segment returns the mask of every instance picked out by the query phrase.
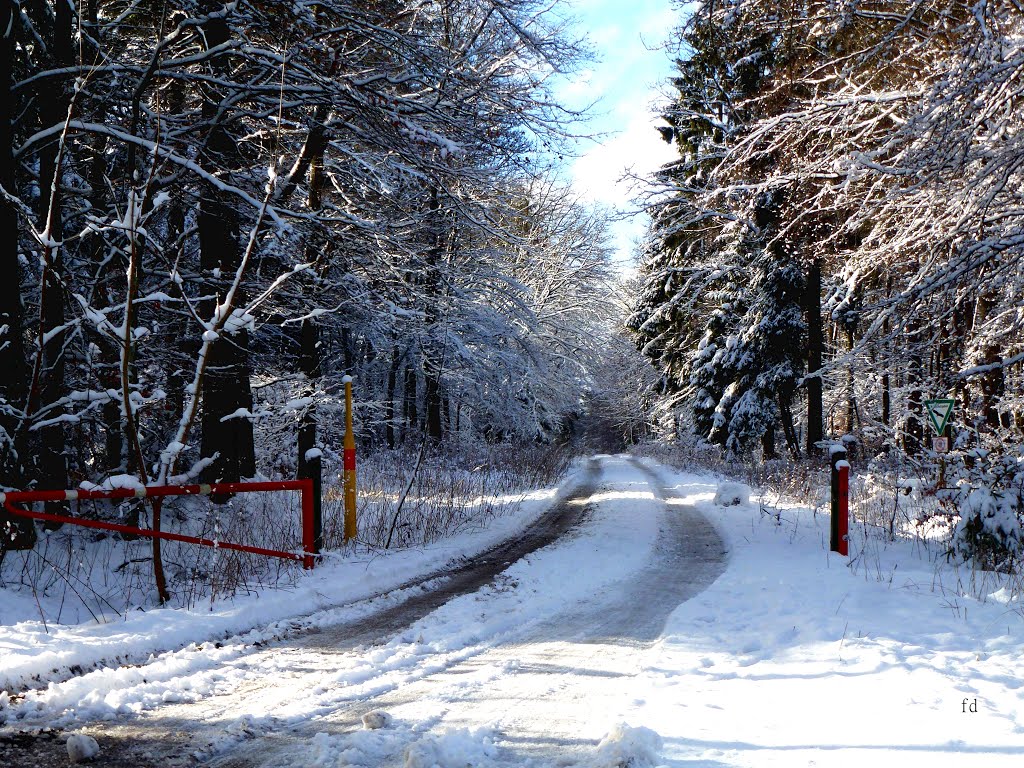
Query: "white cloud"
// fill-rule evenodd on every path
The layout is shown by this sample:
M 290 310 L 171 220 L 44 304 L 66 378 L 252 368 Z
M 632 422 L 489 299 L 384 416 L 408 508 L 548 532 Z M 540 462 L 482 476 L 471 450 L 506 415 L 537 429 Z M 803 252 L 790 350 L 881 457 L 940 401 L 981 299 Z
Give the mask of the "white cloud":
M 598 61 L 588 70 L 570 82 L 563 82 L 557 94 L 566 103 L 579 107 L 596 101 L 589 124 L 593 133 L 606 135 L 597 144 L 587 147 L 570 168 L 574 188 L 587 200 L 612 209 L 621 215 L 611 228 L 617 257 L 623 268 L 647 226 L 647 216 L 636 212 L 637 185 L 626 176 L 648 176 L 664 164 L 676 158 L 675 148 L 662 141 L 655 127 L 658 121 L 650 104 L 667 99 L 658 92 L 672 72 L 671 58 L 658 49 L 681 19 L 671 0 L 575 0 L 573 6 L 590 42 L 598 52 Z
M 574 187 L 589 199 L 619 209 L 628 208 L 635 194 L 634 183 L 628 179 L 622 179 L 627 174 L 646 176 L 676 157 L 675 149 L 661 139 L 655 127 L 656 119 L 646 109 L 637 111 L 622 131 L 615 136 L 584 153 L 573 165 Z
M 586 199 L 619 212 L 621 216 L 610 226 L 616 262 L 622 270 L 629 271 L 636 244 L 642 237 L 648 224 L 648 217 L 638 210 L 634 201 L 638 192 L 638 181 L 627 176 L 647 177 L 661 166 L 677 157 L 674 147 L 664 142 L 656 131 L 654 118 L 642 109 L 617 136 L 593 148 L 577 160 L 573 167 L 573 185 Z

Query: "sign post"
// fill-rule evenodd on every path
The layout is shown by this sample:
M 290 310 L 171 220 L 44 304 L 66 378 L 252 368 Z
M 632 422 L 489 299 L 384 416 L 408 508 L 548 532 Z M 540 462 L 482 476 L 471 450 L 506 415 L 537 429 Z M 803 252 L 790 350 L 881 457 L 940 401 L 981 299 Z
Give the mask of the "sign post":
M 953 411 L 955 402 L 953 399 L 931 399 L 924 402 L 930 421 L 937 436 L 942 437 Z
M 943 487 L 945 480 L 945 458 L 943 454 L 949 452 L 949 438 L 944 435 L 954 408 L 955 400 L 946 398 L 926 400 L 924 404 L 931 424 L 936 434 L 932 441 L 932 450 L 939 455 L 939 473 L 936 487 Z

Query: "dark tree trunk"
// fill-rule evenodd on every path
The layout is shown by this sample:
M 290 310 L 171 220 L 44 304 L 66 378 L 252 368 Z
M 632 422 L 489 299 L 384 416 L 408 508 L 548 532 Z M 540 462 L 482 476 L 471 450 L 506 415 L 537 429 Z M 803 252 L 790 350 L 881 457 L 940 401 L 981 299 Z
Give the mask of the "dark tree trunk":
M 924 435 L 922 382 L 923 376 L 923 360 L 921 346 L 920 321 L 915 317 L 909 321 L 906 337 L 908 357 L 907 381 L 910 390 L 908 398 L 908 413 L 903 430 L 903 449 L 909 455 L 916 455 L 921 449 Z
M 396 345 L 393 351 L 392 360 L 387 379 L 387 389 L 384 407 L 385 433 L 385 440 L 389 449 L 394 449 L 396 445 L 395 416 L 395 400 L 397 381 L 397 376 L 401 361 L 399 349 Z
M 298 477 L 312 479 L 317 518 L 319 520 L 322 478 L 322 468 L 319 453 L 310 453 L 316 448 L 317 430 L 317 415 L 314 401 L 304 410 L 298 433 Z M 300 369 L 306 380 L 306 394 L 315 399 L 319 379 L 322 373 L 319 328 L 315 320 L 307 317 L 302 322 L 300 332 Z M 322 198 L 323 175 L 321 170 L 323 147 L 318 144 L 319 148 L 309 160 L 310 189 L 307 203 L 311 211 L 320 211 Z M 306 247 L 306 260 L 311 263 L 316 260 L 315 247 L 307 240 Z M 315 551 L 322 550 L 323 540 L 315 541 Z M 315 526 L 318 536 L 322 537 L 319 521 Z
M 881 399 L 881 409 L 882 407 L 881 418 L 882 422 L 885 426 L 889 426 L 891 418 L 891 391 L 890 376 L 888 372 L 884 372 L 881 377 L 881 386 L 882 390 Z
M 236 482 L 243 478 L 255 475 L 255 459 L 252 421 L 244 416 L 232 416 L 241 409 L 251 412 L 253 403 L 249 381 L 248 360 L 248 332 L 241 331 L 229 338 L 223 338 L 210 345 L 206 372 L 204 377 L 201 455 L 207 458 L 219 453 L 218 459 L 204 472 L 205 482 Z
M 766 428 L 761 438 L 763 457 L 766 461 L 777 458 L 775 443 L 775 424 L 769 424 Z
M 18 214 L 13 205 L 0 199 L 0 333 L 0 420 L 0 486 L 23 487 L 24 481 L 22 466 L 21 436 L 19 412 L 25 407 L 28 377 L 23 334 L 23 310 L 21 296 L 21 269 L 18 257 L 19 234 Z M 14 51 L 13 20 L 14 2 L 4 1 L 0 10 L 0 34 L 9 29 L 11 33 L 0 36 L 0 153 L 0 184 L 12 194 L 15 190 L 15 177 L 12 153 L 13 141 L 11 126 L 15 101 L 10 91 Z M 30 521 L 12 518 L 0 509 L 0 556 L 8 548 L 27 549 L 35 544 L 35 528 Z
M 42 330 L 45 340 L 43 344 L 38 408 L 57 402 L 65 393 L 65 332 L 57 330 L 65 324 L 63 280 L 63 246 L 47 248 L 40 305 Z M 39 164 L 40 197 L 38 214 L 40 225 L 48 230 L 51 241 L 60 242 L 63 238 L 63 200 L 61 180 L 63 161 L 58 138 L 54 138 L 40 153 Z M 40 445 L 36 476 L 41 488 L 65 489 L 68 482 L 65 431 L 62 421 L 38 430 Z M 72 12 L 69 2 L 56 2 L 54 14 L 54 33 L 51 46 L 53 67 L 70 67 L 74 59 L 72 40 Z M 66 117 L 70 95 L 67 81 L 61 81 L 57 92 L 52 98 L 44 99 L 40 112 L 44 128 L 62 124 Z M 56 501 L 47 505 L 47 512 L 60 514 L 65 505 Z M 57 408 L 47 411 L 47 418 L 59 417 L 65 409 Z
M 317 435 L 317 421 L 315 404 L 311 403 L 302 414 L 297 437 L 297 473 L 299 478 L 312 480 L 316 520 L 318 518 L 322 488 L 322 470 L 319 452 L 315 452 Z M 314 398 L 321 371 L 319 348 L 319 328 L 313 319 L 307 318 L 302 321 L 300 347 L 300 368 L 306 379 L 306 394 Z M 314 524 L 318 538 L 314 543 L 314 550 L 318 552 L 323 548 L 322 534 L 319 522 Z
M 812 263 L 808 272 L 805 291 L 805 314 L 807 326 L 807 363 L 808 377 L 806 381 L 807 397 L 807 419 L 806 450 L 809 456 L 819 453 L 817 445 L 823 438 L 823 384 L 819 372 L 822 366 L 823 348 L 823 325 L 820 305 L 821 293 L 821 262 L 816 258 Z
M 799 441 L 794 424 L 791 404 L 792 400 L 791 396 L 784 396 L 781 392 L 779 396 L 780 418 L 787 447 L 791 455 L 795 458 L 800 457 L 800 448 Z
M 248 330 L 242 329 L 233 334 L 224 333 L 210 345 L 202 390 L 203 403 L 201 457 L 219 456 L 203 473 L 205 482 L 237 482 L 241 477 L 255 475 L 255 460 L 252 421 L 248 418 L 233 415 L 242 409 L 251 412 L 253 403 L 250 381 Z M 200 249 L 200 266 L 206 278 L 206 292 L 216 296 L 200 303 L 199 310 L 204 320 L 212 318 L 240 264 L 242 255 L 239 240 L 239 215 L 233 203 L 224 192 L 211 186 L 203 190 L 197 220 Z M 203 163 L 210 170 L 221 174 L 239 165 L 238 149 L 219 112 L 220 95 L 214 86 L 206 86 L 203 93 L 202 116 L 211 123 Z M 230 29 L 223 17 L 207 20 L 203 27 L 206 44 L 210 49 L 229 41 Z M 240 291 L 235 294 L 233 309 L 243 305 L 244 297 Z M 215 71 L 223 69 L 224 64 L 215 60 L 211 65 Z
M 168 383 L 167 402 L 167 424 L 178 425 L 184 412 L 186 388 L 189 383 L 187 372 L 195 362 L 188 349 L 181 346 L 179 340 L 187 337 L 190 318 L 183 302 L 187 297 L 181 283 L 174 283 L 177 290 L 175 297 L 183 303 L 171 305 L 168 319 L 165 325 L 170 349 L 167 358 L 167 379 Z M 178 196 L 168 202 L 166 241 L 170 249 L 163 256 L 180 270 L 184 258 L 186 230 L 186 202 Z M 166 87 L 165 93 L 169 114 L 179 114 L 184 111 L 186 100 L 186 89 L 180 81 L 174 81 Z
M 404 386 L 403 413 L 405 425 L 405 431 L 402 439 L 408 439 L 417 425 L 418 418 L 417 405 L 417 376 L 415 368 L 410 361 L 406 366 L 404 376 Z
M 0 200 L 0 278 L 0 369 L 5 373 L 0 378 L 0 396 L 7 404 L 0 408 L 0 484 L 17 487 L 23 484 L 15 442 L 19 421 L 16 411 L 25 406 L 28 379 L 23 332 L 23 311 L 21 295 L 21 266 L 19 262 L 19 231 L 18 214 L 14 206 L 5 200 Z M 10 92 L 14 51 L 14 33 L 0 38 L 0 140 L 0 152 L 4 153 L 0 166 L 0 183 L 6 191 L 15 192 L 12 123 L 15 100 Z M 0 12 L 0 31 L 12 26 L 13 2 L 3 2 Z
M 855 382 L 856 372 L 852 351 L 855 343 L 854 330 L 848 330 L 847 335 L 848 349 L 851 351 L 850 360 L 847 370 L 846 425 L 846 432 L 851 435 L 855 430 L 856 409 Z
M 426 434 L 431 440 L 440 441 L 443 437 L 443 428 L 441 414 L 441 399 L 438 372 L 425 370 L 424 375 L 425 391 L 424 395 L 426 414 Z

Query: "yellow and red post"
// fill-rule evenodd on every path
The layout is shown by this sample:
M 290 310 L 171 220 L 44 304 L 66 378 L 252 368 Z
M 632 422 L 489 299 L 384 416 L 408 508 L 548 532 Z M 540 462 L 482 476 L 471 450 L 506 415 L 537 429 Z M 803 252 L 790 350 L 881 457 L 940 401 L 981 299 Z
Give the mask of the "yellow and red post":
M 344 472 L 344 541 L 353 541 L 356 537 L 357 531 L 356 508 L 356 454 L 352 416 L 352 377 L 347 375 L 342 380 L 345 386 L 345 413 L 344 458 L 343 462 Z

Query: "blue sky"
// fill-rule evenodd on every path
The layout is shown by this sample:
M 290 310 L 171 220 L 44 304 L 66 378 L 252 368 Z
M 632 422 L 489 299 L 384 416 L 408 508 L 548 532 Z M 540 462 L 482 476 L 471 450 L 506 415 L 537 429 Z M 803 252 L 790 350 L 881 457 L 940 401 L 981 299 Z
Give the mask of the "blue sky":
M 675 156 L 674 150 L 662 140 L 654 127 L 658 122 L 655 105 L 667 99 L 665 82 L 673 73 L 671 58 L 661 46 L 681 19 L 671 0 L 567 0 L 570 11 L 577 20 L 576 31 L 588 38 L 599 59 L 589 64 L 558 89 L 559 97 L 571 106 L 580 107 L 597 100 L 589 126 L 590 132 L 607 134 L 596 141 L 581 141 L 578 150 L 581 154 L 570 170 L 575 188 L 588 200 L 619 210 L 632 209 L 630 184 L 618 181 L 625 172 L 648 173 Z M 645 230 L 646 216 L 636 215 L 614 224 L 613 231 L 620 266 L 625 269 L 632 258 L 633 243 Z

